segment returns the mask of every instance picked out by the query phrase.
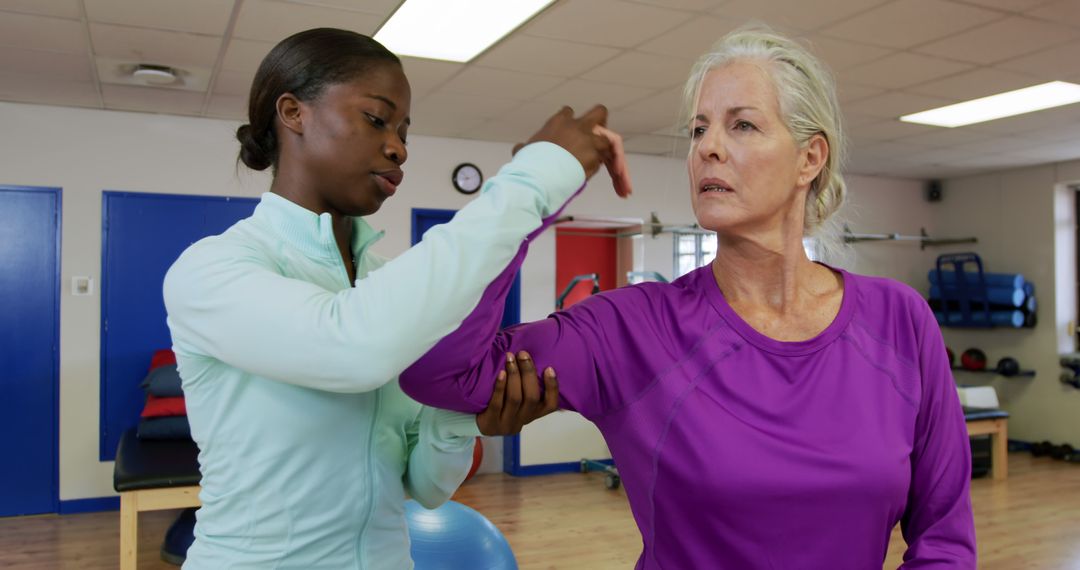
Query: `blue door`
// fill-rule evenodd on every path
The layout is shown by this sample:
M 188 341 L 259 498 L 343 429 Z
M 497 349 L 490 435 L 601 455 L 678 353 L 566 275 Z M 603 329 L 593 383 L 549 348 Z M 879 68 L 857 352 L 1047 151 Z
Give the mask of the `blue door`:
M 435 209 L 422 209 L 414 208 L 412 212 L 412 244 L 414 245 L 419 242 L 426 231 L 433 227 L 450 221 L 456 212 L 455 210 Z M 519 271 L 506 298 L 501 326 L 504 328 L 520 322 L 520 301 L 521 275 Z
M 0 429 L 4 435 L 0 440 L 0 451 L 5 467 L 0 470 L 0 516 L 22 515 L 55 512 L 57 508 L 58 478 L 58 437 L 59 273 L 59 222 L 61 193 L 60 189 L 0 186 L 0 395 Z
M 186 248 L 203 237 L 222 233 L 239 220 L 252 215 L 258 199 L 106 191 L 103 196 L 101 383 L 101 427 L 99 457 L 103 461 L 112 460 L 123 431 L 137 425 L 145 397 L 139 385 L 147 373 L 153 352 L 172 346 L 162 295 L 163 278 L 168 269 Z

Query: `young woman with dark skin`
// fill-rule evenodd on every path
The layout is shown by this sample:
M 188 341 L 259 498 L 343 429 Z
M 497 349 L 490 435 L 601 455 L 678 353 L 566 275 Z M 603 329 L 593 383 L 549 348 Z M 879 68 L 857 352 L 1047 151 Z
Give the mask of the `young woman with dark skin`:
M 267 55 L 253 81 L 248 122 L 237 130 L 243 163 L 256 170 L 273 167 L 274 179 L 252 217 L 189 248 L 168 272 L 164 288 L 168 319 L 186 396 L 193 437 L 200 448 L 202 505 L 185 568 L 411 568 L 403 505 L 406 493 L 430 509 L 447 500 L 470 468 L 474 436 L 517 433 L 522 425 L 557 408 L 558 389 L 553 371 L 546 371 L 543 397 L 535 371 L 508 360 L 486 409 L 474 415 L 423 407 L 400 392 L 396 375 L 462 322 L 486 288 L 544 220 L 553 217 L 604 162 L 624 195 L 629 190 L 619 137 L 603 127 L 607 111 L 601 106 L 576 119 L 568 108 L 556 113 L 451 222 L 428 231 L 423 241 L 395 260 L 383 260 L 368 249 L 379 236 L 364 220 L 397 192 L 406 158 L 411 92 L 399 60 L 371 38 L 343 30 L 316 28 L 284 39 Z

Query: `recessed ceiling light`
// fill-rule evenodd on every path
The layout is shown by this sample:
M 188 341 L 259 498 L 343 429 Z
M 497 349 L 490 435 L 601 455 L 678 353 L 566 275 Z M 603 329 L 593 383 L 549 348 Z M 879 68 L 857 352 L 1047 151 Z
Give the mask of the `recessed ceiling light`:
M 175 83 L 179 80 L 179 73 L 173 68 L 166 66 L 147 64 L 138 64 L 132 72 L 132 76 L 136 79 L 148 85 L 159 86 L 171 85 Z
M 406 0 L 376 34 L 374 38 L 398 55 L 462 62 L 467 62 L 551 4 L 554 0 Z
M 1007 92 L 900 117 L 900 121 L 946 127 L 958 127 L 1080 102 L 1080 85 L 1059 81 L 1056 81 Z

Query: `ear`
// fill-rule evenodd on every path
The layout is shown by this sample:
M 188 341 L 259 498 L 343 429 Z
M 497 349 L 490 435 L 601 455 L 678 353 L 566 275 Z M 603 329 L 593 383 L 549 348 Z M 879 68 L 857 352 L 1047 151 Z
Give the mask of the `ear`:
M 276 100 L 276 110 L 277 118 L 284 127 L 297 134 L 303 134 L 303 123 L 301 109 L 301 102 L 292 93 L 284 93 Z
M 799 186 L 807 185 L 808 186 L 816 179 L 826 164 L 828 159 L 830 150 L 828 142 L 822 133 L 817 133 L 811 137 L 802 150 L 798 181 Z

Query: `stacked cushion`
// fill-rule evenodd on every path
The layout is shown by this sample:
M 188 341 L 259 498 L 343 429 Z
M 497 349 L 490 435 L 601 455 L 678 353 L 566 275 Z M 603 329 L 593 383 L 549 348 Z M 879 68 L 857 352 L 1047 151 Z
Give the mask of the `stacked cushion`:
M 175 356 L 170 349 L 156 351 L 152 358 L 149 372 L 141 384 L 148 397 L 142 413 L 137 432 L 139 439 L 190 439 L 190 428 L 187 420 L 185 403 L 179 375 L 177 369 Z

